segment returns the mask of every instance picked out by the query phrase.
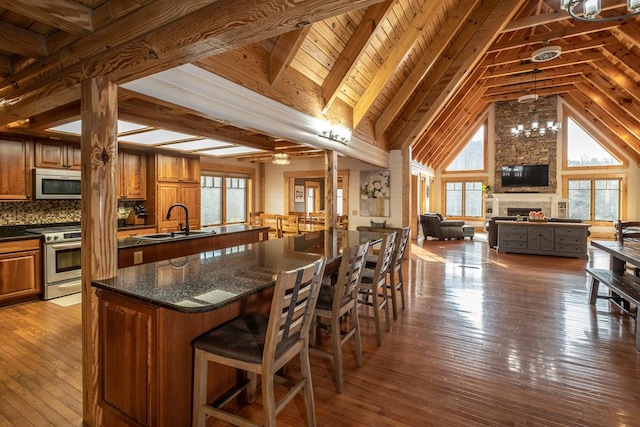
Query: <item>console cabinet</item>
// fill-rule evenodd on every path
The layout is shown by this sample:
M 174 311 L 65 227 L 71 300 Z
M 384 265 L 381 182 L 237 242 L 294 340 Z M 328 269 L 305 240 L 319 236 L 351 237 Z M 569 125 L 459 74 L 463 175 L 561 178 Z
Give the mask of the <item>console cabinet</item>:
M 32 199 L 32 178 L 31 171 L 32 167 L 31 156 L 31 145 L 28 141 L 20 140 L 13 140 L 3 137 L 0 141 L 0 201 L 27 201 Z
M 498 228 L 498 244 L 497 251 L 503 253 L 507 252 L 585 258 L 587 257 L 587 237 L 589 224 L 583 223 L 535 222 L 496 221 Z
M 118 172 L 118 184 L 119 194 L 118 198 L 122 200 L 146 200 L 147 179 L 146 164 L 146 153 L 124 150 L 118 152 L 119 159 Z

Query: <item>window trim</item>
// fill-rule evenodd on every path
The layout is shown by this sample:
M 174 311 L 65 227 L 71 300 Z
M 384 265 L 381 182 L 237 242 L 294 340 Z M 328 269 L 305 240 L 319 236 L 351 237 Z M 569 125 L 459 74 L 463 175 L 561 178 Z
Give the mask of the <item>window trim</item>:
M 448 216 L 446 213 L 446 183 L 461 182 L 463 185 L 463 195 L 462 206 L 464 211 L 466 195 L 466 191 L 464 191 L 465 183 L 470 182 L 479 182 L 483 185 L 487 185 L 487 178 L 483 176 L 478 176 L 472 177 L 466 176 L 464 177 L 460 177 L 444 179 L 441 179 L 441 204 L 443 215 L 452 220 L 465 220 L 474 221 L 484 218 L 485 204 L 485 197 L 482 197 L 482 203 L 480 216 L 469 216 L 465 215 L 461 216 Z
M 571 180 L 587 180 L 591 181 L 600 180 L 607 180 L 620 179 L 620 188 L 618 213 L 619 219 L 625 220 L 626 218 L 627 207 L 628 175 L 626 174 L 599 174 L 595 175 L 589 174 L 575 174 L 573 175 L 563 175 L 563 189 L 562 194 L 564 199 L 569 199 L 568 192 L 569 194 L 568 183 Z M 595 226 L 611 226 L 614 221 L 596 221 L 591 219 L 594 215 L 593 209 L 595 205 L 593 202 L 593 198 L 595 189 L 592 185 L 591 206 L 590 219 L 584 221 Z
M 628 168 L 629 164 L 627 158 L 623 155 L 606 139 L 601 137 L 595 129 L 584 119 L 566 108 L 563 108 L 562 139 L 562 154 L 563 160 L 562 165 L 563 171 L 598 170 L 607 170 Z M 585 166 L 568 166 L 568 119 L 570 118 L 586 132 L 612 156 L 622 163 L 619 165 Z
M 224 226 L 229 225 L 244 224 L 249 222 L 249 212 L 251 212 L 250 206 L 252 201 L 252 192 L 253 182 L 250 174 L 246 174 L 237 172 L 227 172 L 208 170 L 201 170 L 201 180 L 203 177 L 222 178 L 223 182 L 221 188 L 221 198 L 222 222 L 218 224 L 203 224 L 204 217 L 202 215 L 202 199 L 201 202 L 200 212 L 201 220 L 201 227 Z M 245 222 L 227 222 L 227 190 L 226 179 L 246 179 L 245 198 Z
M 463 174 L 471 174 L 488 173 L 488 151 L 489 127 L 488 118 L 479 123 L 469 134 L 469 136 L 466 140 L 465 144 L 461 145 L 458 150 L 453 153 L 450 157 L 446 158 L 442 163 L 448 166 L 442 167 L 441 173 L 442 175 Z M 446 169 L 466 147 L 472 138 L 481 126 L 484 126 L 483 147 L 483 169 L 476 169 L 447 171 Z

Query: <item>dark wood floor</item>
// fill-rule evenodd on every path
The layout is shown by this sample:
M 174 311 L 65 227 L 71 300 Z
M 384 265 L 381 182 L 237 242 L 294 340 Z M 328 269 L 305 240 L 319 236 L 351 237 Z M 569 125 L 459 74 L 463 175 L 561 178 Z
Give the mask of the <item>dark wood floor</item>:
M 350 342 L 345 359 L 345 393 L 336 394 L 328 361 L 312 357 L 318 426 L 480 426 L 640 426 L 640 352 L 635 351 L 635 328 L 633 320 L 601 300 L 595 308 L 587 305 L 585 264 L 608 267 L 608 257 L 591 252 L 590 261 L 538 256 L 499 254 L 488 249 L 486 242 L 468 241 L 428 241 L 414 246 L 405 270 L 408 274 L 407 307 L 384 336 L 382 348 L 376 347 L 371 321 L 364 321 L 364 366 L 357 369 Z M 73 426 L 81 424 L 80 306 L 60 307 L 43 301 L 0 310 L 0 425 L 38 425 Z M 300 426 L 304 411 L 302 402 L 295 401 L 278 418 L 280 426 Z M 244 410 L 260 418 L 260 403 Z

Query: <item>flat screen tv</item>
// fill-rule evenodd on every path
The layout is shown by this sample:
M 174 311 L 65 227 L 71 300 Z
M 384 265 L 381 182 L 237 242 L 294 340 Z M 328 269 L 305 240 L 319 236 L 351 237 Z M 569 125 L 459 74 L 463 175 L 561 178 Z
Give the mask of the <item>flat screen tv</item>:
M 511 166 L 502 166 L 502 187 L 524 187 L 547 186 L 549 185 L 549 165 L 511 165 Z

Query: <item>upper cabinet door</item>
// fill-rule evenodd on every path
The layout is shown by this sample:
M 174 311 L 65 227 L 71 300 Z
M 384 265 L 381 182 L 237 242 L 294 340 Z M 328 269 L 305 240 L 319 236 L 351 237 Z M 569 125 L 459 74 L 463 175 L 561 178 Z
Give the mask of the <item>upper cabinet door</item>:
M 0 200 L 5 201 L 23 201 L 32 199 L 32 184 L 31 171 L 32 167 L 31 156 L 31 144 L 26 141 L 0 140 Z
M 130 151 L 119 151 L 119 171 L 118 175 L 119 185 L 119 198 L 129 200 L 146 200 L 147 179 L 146 168 L 146 154 Z
M 199 159 L 191 157 L 175 156 L 161 153 L 157 153 L 157 177 L 158 181 L 173 182 L 179 182 L 200 183 L 200 168 Z
M 74 146 L 67 143 L 55 141 L 38 141 L 35 145 L 35 166 L 39 168 L 71 169 L 76 170 L 81 170 L 81 152 L 80 147 Z

